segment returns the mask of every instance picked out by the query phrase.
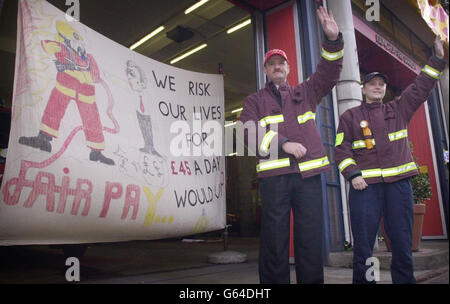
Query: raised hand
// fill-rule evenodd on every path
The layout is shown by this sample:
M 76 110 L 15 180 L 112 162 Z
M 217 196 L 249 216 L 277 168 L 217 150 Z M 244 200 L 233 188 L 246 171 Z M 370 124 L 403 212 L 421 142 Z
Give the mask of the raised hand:
M 337 39 L 339 34 L 339 29 L 335 21 L 331 9 L 329 14 L 326 9 L 322 6 L 317 10 L 318 17 L 322 25 L 323 31 L 324 29 L 325 34 L 330 41 L 333 41 Z
M 443 59 L 445 54 L 444 51 L 443 43 L 442 42 L 440 36 L 436 36 L 435 41 L 434 39 L 434 44 L 435 54 L 438 58 Z

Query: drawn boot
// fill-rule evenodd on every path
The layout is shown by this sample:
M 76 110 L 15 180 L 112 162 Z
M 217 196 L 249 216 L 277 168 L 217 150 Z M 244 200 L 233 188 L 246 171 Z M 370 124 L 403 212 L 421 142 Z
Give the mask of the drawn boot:
M 163 158 L 164 158 L 160 153 L 156 151 L 156 150 L 152 145 L 150 148 L 149 146 L 150 153 L 158 157 Z
M 152 154 L 158 157 L 163 158 L 161 154 L 157 152 L 155 148 L 154 149 L 153 138 L 151 120 L 150 116 L 146 115 L 143 115 L 137 112 L 137 116 L 139 124 L 143 137 L 145 145 L 144 147 L 139 149 L 142 153 Z
M 156 150 L 153 146 L 153 143 L 150 144 L 146 142 L 145 147 L 141 148 L 140 149 L 141 152 L 149 154 L 152 154 L 158 157 L 163 158 L 161 154 L 158 152 Z
M 52 141 L 52 137 L 48 135 L 41 131 L 40 131 L 38 136 L 34 137 L 20 137 L 19 139 L 19 143 L 30 147 L 37 148 L 43 151 L 51 153 L 52 147 L 50 141 Z
M 92 150 L 90 153 L 90 160 L 96 162 L 98 161 L 104 164 L 109 165 L 115 165 L 115 162 L 111 159 L 104 156 L 101 152 L 101 151 L 96 150 Z

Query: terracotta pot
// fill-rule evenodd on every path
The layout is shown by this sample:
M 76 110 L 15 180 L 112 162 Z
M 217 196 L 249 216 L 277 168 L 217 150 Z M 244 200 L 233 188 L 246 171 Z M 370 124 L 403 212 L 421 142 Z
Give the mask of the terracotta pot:
M 414 222 L 413 227 L 412 250 L 414 252 L 419 251 L 420 247 L 420 244 L 422 236 L 423 221 L 425 213 L 426 208 L 426 204 L 414 204 Z M 384 238 L 387 250 L 387 251 L 392 252 L 391 248 L 390 241 L 384 228 L 384 224 L 383 217 L 381 217 L 380 224 L 380 228 Z
M 419 251 L 420 247 L 420 244 L 422 236 L 423 221 L 426 209 L 426 205 L 424 204 L 415 204 L 414 207 L 414 219 L 413 236 L 413 240 L 412 251 Z

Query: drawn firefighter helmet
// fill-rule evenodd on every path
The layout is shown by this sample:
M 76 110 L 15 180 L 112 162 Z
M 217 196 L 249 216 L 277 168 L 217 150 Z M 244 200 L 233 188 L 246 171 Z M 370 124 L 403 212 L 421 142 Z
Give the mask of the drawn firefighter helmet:
M 57 21 L 56 24 L 56 28 L 59 35 L 59 41 L 62 42 L 67 39 L 67 40 L 74 41 L 78 41 L 82 42 L 84 40 L 81 36 L 73 27 L 66 23 L 62 21 Z
M 62 21 L 56 21 L 56 28 L 58 33 L 57 36 L 57 41 L 63 43 L 74 50 L 79 56 L 84 58 L 86 53 L 85 47 L 83 39 L 79 33 L 73 27 L 66 23 Z

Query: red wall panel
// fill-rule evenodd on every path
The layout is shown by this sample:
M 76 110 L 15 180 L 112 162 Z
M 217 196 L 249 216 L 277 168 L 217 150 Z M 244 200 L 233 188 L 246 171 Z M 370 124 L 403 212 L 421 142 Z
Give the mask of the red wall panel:
M 432 196 L 430 200 L 425 202 L 426 206 L 426 210 L 424 218 L 423 231 L 423 236 L 439 236 L 443 235 L 441 216 L 438 195 L 436 177 L 436 173 L 434 169 L 432 156 L 431 145 L 433 144 L 428 134 L 428 129 L 424 105 L 423 104 L 415 114 L 409 126 L 408 132 L 409 138 L 413 144 L 413 155 L 416 159 L 416 162 L 421 166 L 427 166 L 432 190 Z
M 295 85 L 299 84 L 297 62 L 297 56 L 295 38 L 294 16 L 293 5 L 286 7 L 267 16 L 267 31 L 268 45 L 269 49 L 281 49 L 285 51 L 288 57 L 290 69 L 290 73 L 288 76 L 288 81 L 291 85 Z
M 288 58 L 290 69 L 290 73 L 288 76 L 288 81 L 291 86 L 297 85 L 299 81 L 297 63 L 297 55 L 295 38 L 294 7 L 291 5 L 269 14 L 266 19 L 268 48 L 271 49 L 281 49 L 285 51 Z M 294 257 L 293 234 L 293 219 L 291 213 L 291 226 L 290 249 L 290 257 Z

